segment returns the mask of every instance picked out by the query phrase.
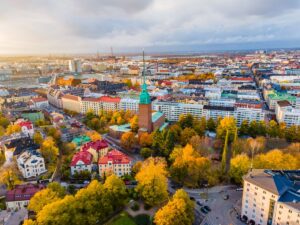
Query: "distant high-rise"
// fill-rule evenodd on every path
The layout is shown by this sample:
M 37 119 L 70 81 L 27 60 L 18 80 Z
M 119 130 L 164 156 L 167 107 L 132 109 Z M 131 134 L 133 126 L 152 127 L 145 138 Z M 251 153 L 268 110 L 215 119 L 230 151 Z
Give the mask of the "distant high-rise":
M 78 74 L 82 72 L 81 65 L 81 64 L 80 60 L 69 60 L 69 71 L 73 73 L 77 73 Z

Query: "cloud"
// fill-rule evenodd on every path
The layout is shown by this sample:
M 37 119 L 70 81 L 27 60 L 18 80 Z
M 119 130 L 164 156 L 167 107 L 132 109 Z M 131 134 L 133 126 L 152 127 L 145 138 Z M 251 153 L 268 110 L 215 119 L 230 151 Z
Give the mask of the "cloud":
M 100 51 L 108 51 L 111 45 L 119 51 L 146 48 L 154 51 L 165 50 L 176 51 L 177 47 L 183 50 L 185 46 L 189 49 L 213 45 L 244 46 L 248 43 L 258 43 L 254 46 L 263 46 L 267 43 L 273 43 L 275 47 L 284 47 L 285 42 L 287 46 L 300 40 L 300 32 L 297 28 L 300 21 L 299 15 L 300 11 L 300 1 L 294 0 L 213 0 L 105 0 L 49 0 L 45 1 L 37 0 L 1 0 L 0 5 L 0 53 L 84 53 Z

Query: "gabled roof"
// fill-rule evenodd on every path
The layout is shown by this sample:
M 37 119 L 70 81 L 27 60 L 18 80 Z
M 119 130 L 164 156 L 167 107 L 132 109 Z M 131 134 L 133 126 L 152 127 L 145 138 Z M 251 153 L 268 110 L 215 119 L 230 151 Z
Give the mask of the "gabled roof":
M 109 161 L 113 163 L 111 164 L 129 164 L 131 161 L 130 157 L 129 157 L 123 153 L 115 149 L 109 152 L 104 156 L 99 159 L 98 164 L 107 164 Z
M 31 101 L 34 102 L 42 102 L 49 101 L 45 98 L 41 97 L 34 97 L 36 98 L 32 98 Z
M 6 202 L 21 201 L 30 200 L 31 197 L 37 192 L 45 188 L 45 186 L 41 184 L 26 184 L 22 185 L 16 185 L 14 189 L 6 192 Z
M 83 145 L 81 149 L 82 151 L 86 151 L 91 148 L 97 151 L 101 151 L 100 150 L 108 147 L 108 143 L 104 140 L 99 140 L 95 141 L 92 141 L 87 143 Z
M 87 151 L 82 151 L 78 152 L 73 156 L 70 166 L 76 166 L 79 161 L 81 161 L 86 165 L 90 165 L 92 162 L 92 154 Z

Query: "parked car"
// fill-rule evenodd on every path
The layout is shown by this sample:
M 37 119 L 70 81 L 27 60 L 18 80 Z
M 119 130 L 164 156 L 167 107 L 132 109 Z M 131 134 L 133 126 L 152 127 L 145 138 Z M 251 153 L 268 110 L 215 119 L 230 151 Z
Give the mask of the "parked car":
M 204 207 L 203 207 L 200 209 L 202 213 L 207 214 L 208 213 L 207 209 L 206 211 Z
M 197 201 L 196 204 L 200 206 L 204 206 L 203 205 L 200 201 Z
M 209 206 L 206 205 L 202 207 L 207 211 L 210 212 L 211 210 Z
M 223 196 L 224 201 L 225 200 L 228 200 L 229 199 L 229 195 L 227 194 Z
M 236 191 L 243 191 L 243 188 L 237 188 Z

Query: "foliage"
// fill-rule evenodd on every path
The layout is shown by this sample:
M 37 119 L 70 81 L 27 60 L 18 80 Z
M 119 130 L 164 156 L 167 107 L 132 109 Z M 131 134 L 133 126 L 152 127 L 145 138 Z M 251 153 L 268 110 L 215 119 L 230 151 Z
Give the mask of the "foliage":
M 136 115 L 134 115 L 130 121 L 130 126 L 133 132 L 137 132 L 139 128 L 138 123 L 138 116 Z
M 239 155 L 238 155 L 232 159 L 231 158 L 230 166 L 229 175 L 232 180 L 237 184 L 241 184 L 243 180 L 242 181 L 242 176 L 246 174 L 249 171 L 250 167 L 250 161 L 247 155 L 243 154 Z
M 236 123 L 235 119 L 232 117 L 226 117 L 222 119 L 221 119 L 219 124 L 217 128 L 217 137 L 222 140 L 225 140 L 226 134 L 228 129 L 228 143 L 232 142 L 233 141 L 237 130 Z
M 113 173 L 111 176 L 107 177 L 107 178 L 104 184 L 104 189 L 107 190 L 109 199 L 112 204 L 114 210 L 115 210 L 120 207 L 121 207 L 125 204 L 125 200 L 127 197 L 126 187 L 123 181 L 115 175 Z
M 148 158 L 153 155 L 154 151 L 152 149 L 148 148 L 143 148 L 140 150 L 140 154 L 144 159 Z
M 40 151 L 43 157 L 45 158 L 46 162 L 54 162 L 57 158 L 59 154 L 59 149 L 58 149 L 54 140 L 52 137 L 47 137 L 43 142 L 41 146 L 41 147 Z
M 10 124 L 6 129 L 6 135 L 9 135 L 21 132 L 21 128 L 20 125 L 16 124 Z
M 135 221 L 137 225 L 149 225 L 151 224 L 150 217 L 149 215 L 145 214 L 141 214 L 139 215 L 138 215 L 134 217 L 134 221 Z
M 39 144 L 37 145 L 41 145 L 43 141 L 43 137 L 41 133 L 38 131 L 36 131 L 33 136 L 34 143 Z
M 127 213 L 123 212 L 117 216 L 112 222 L 108 223 L 108 225 L 136 225 L 136 223 L 134 221 Z
M 0 176 L 0 183 L 6 186 L 8 190 L 12 190 L 15 186 L 16 185 L 20 184 L 21 182 L 18 175 L 18 169 L 13 166 L 8 167 L 2 168 L 1 167 Z
M 140 170 L 135 177 L 138 182 L 136 189 L 146 204 L 153 206 L 158 204 L 162 202 L 166 199 L 168 195 L 167 188 L 168 184 L 167 183 L 167 176 L 166 165 L 165 161 L 160 158 L 153 158 L 151 157 L 144 161 Z
M 193 136 L 197 135 L 196 131 L 192 128 L 186 128 L 182 131 L 181 136 L 181 143 L 183 146 L 186 145 Z
M 199 186 L 208 179 L 208 173 L 210 169 L 210 161 L 208 158 L 202 157 L 198 152 L 194 150 L 192 146 L 188 144 L 183 148 L 178 147 L 173 150 L 170 156 L 170 161 L 171 159 L 172 164 L 170 169 L 172 178 L 178 182 L 184 184 L 195 187 Z
M 141 134 L 139 138 L 139 145 L 142 147 L 151 147 L 153 141 L 152 136 L 152 134 L 149 134 L 145 132 Z
M 127 150 L 133 151 L 132 150 L 133 146 L 135 145 L 137 141 L 135 135 L 135 133 L 131 132 L 127 132 L 123 134 L 122 133 L 120 144 L 121 142 L 121 146 Z
M 102 139 L 101 135 L 97 132 L 95 131 L 87 131 L 86 134 L 92 141 L 97 141 Z
M 189 225 L 193 224 L 194 218 L 194 203 L 190 200 L 188 195 L 183 189 L 176 191 L 176 192 L 171 200 L 155 214 L 155 216 L 154 220 L 157 225 Z

